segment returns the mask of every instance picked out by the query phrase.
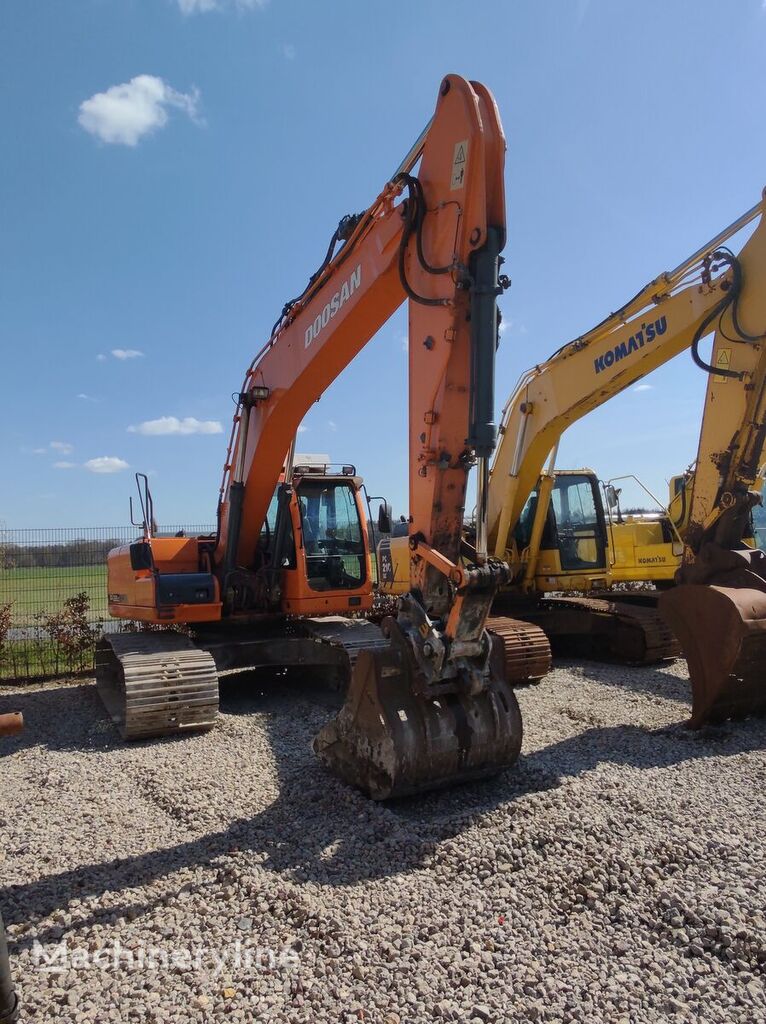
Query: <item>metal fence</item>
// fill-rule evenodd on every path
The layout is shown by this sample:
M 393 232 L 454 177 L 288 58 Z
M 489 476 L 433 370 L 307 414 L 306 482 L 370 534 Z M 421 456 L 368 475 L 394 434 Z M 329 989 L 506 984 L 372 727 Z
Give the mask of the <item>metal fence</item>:
M 102 630 L 119 628 L 119 624 L 108 618 L 106 578 L 106 558 L 110 548 L 135 540 L 139 534 L 134 526 L 0 530 L 0 680 L 37 678 L 91 670 L 95 643 Z M 181 530 L 191 535 L 214 532 L 214 525 L 163 526 L 162 533 L 174 534 Z

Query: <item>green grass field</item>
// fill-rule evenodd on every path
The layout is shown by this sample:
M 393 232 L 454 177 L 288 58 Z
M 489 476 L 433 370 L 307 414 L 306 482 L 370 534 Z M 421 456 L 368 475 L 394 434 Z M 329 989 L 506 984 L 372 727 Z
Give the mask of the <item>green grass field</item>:
M 30 626 L 35 624 L 35 615 L 40 612 L 50 614 L 59 611 L 67 599 L 83 591 L 88 593 L 90 600 L 90 613 L 93 619 L 107 616 L 106 565 L 62 568 L 0 569 L 0 605 L 12 602 L 12 623 L 14 627 Z
M 59 613 L 67 599 L 85 591 L 90 599 L 89 620 L 94 623 L 107 617 L 106 565 L 59 568 L 0 569 L 0 606 L 11 602 L 12 611 L 11 634 L 0 652 L 0 679 L 31 679 L 39 677 L 64 675 L 90 669 L 92 665 L 93 647 L 89 644 L 85 650 L 69 652 L 52 640 L 41 626 L 39 617 Z

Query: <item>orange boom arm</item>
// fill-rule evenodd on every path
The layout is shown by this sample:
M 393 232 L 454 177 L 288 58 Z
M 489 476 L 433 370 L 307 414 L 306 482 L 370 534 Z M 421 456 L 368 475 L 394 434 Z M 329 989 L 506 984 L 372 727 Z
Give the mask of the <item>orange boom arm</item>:
M 251 365 L 243 385 L 219 505 L 219 538 L 214 560 L 218 571 L 251 566 L 270 501 L 298 427 L 306 412 L 400 305 L 409 298 L 409 386 L 411 534 L 426 554 L 432 546 L 453 563 L 458 563 L 468 470 L 476 457 L 486 460 L 494 445 L 492 378 L 496 327 L 497 265 L 505 238 L 503 168 L 505 144 L 497 109 L 487 89 L 450 75 L 442 83 L 433 120 L 400 169 L 369 208 L 360 217 L 344 218 L 332 242 L 343 241 L 300 298 L 287 306 L 270 339 Z M 429 605 L 444 607 L 444 576 L 421 558 L 413 558 L 414 585 L 432 590 Z M 487 286 L 480 287 L 482 253 L 485 257 Z M 422 153 L 417 179 L 408 174 Z M 481 339 L 479 322 L 472 327 L 472 311 L 484 326 Z

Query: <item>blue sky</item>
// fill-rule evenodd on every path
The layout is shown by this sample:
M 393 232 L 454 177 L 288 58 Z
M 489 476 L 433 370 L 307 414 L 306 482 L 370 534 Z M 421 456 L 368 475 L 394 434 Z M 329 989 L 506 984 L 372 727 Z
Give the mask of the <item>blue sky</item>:
M 267 0 L 5 0 L 0 8 L 0 112 L 4 141 L 0 154 L 0 340 L 3 362 L 0 523 L 8 527 L 123 524 L 134 470 L 151 472 L 160 523 L 212 521 L 233 407 L 230 397 L 286 299 L 303 289 L 341 215 L 369 205 L 431 115 L 440 78 L 452 71 L 486 82 L 497 98 L 507 137 L 508 263 L 513 286 L 502 302 L 507 323 L 498 358 L 498 409 L 521 372 L 594 323 L 661 271 L 670 268 L 757 201 L 766 179 L 765 102 L 766 5 L 759 0 L 634 0 L 413 1 L 404 9 L 380 2 Z M 406 510 L 406 320 L 400 312 L 308 414 L 298 447 L 356 463 L 374 493 L 389 494 L 397 512 Z M 694 458 L 705 379 L 685 354 L 652 377 L 650 389 L 625 393 L 568 431 L 560 449 L 559 466 L 591 465 L 604 477 L 633 471 L 664 494 L 665 480 Z

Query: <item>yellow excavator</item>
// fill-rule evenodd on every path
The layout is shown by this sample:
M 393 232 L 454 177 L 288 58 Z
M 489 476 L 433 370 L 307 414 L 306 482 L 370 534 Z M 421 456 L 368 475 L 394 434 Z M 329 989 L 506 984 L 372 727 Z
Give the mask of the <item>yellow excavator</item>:
M 590 331 L 557 350 L 550 359 L 525 374 L 505 407 L 500 441 L 490 475 L 488 525 L 491 549 L 511 564 L 512 579 L 499 598 L 499 606 L 524 618 L 523 603 L 538 600 L 529 617 L 551 633 L 563 627 L 554 620 L 570 612 L 585 619 L 585 629 L 603 636 L 618 649 L 643 633 L 649 650 L 660 617 L 678 640 L 688 661 L 693 692 L 692 723 L 758 710 L 766 703 L 766 688 L 759 687 L 757 666 L 766 649 L 757 647 L 766 618 L 766 584 L 758 573 L 763 556 L 746 545 L 752 507 L 761 501 L 758 489 L 765 428 L 766 231 L 763 200 L 676 268 L 654 279 L 630 301 Z M 565 478 L 557 488 L 554 458 L 565 428 L 686 349 L 697 367 L 708 375 L 695 472 L 683 487 L 682 555 L 674 586 L 648 606 L 627 600 L 570 598 L 540 601 L 539 576 L 543 576 L 553 590 L 582 588 L 607 570 L 607 531 L 589 482 Z M 547 565 L 541 557 L 550 508 L 554 509 L 556 546 Z M 738 256 L 725 245 L 733 236 L 757 218 L 758 224 Z M 710 362 L 700 354 L 700 341 L 714 331 Z
M 763 555 L 752 547 L 752 509 L 760 500 L 764 415 L 766 295 L 766 235 L 763 200 L 676 268 L 654 279 L 619 310 L 527 372 L 507 402 L 488 486 L 488 527 L 490 548 L 511 566 L 511 579 L 497 594 L 492 611 L 538 624 L 560 649 L 643 664 L 678 654 L 680 645 L 689 662 L 694 700 L 692 723 L 758 710 L 766 701 L 757 682 L 759 660 L 766 652 L 766 585 L 759 574 Z M 570 425 L 688 348 L 697 367 L 709 375 L 695 470 L 672 479 L 667 516 L 621 516 L 616 481 L 602 488 L 592 470 L 554 470 L 560 437 Z M 396 590 L 403 539 L 393 536 L 380 550 L 381 587 Z M 726 248 L 726 242 L 758 217 L 758 225 L 738 256 Z M 655 589 L 609 593 L 616 583 L 654 581 Z M 714 330 L 712 357 L 707 363 L 700 353 L 701 340 Z

